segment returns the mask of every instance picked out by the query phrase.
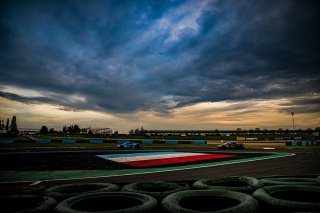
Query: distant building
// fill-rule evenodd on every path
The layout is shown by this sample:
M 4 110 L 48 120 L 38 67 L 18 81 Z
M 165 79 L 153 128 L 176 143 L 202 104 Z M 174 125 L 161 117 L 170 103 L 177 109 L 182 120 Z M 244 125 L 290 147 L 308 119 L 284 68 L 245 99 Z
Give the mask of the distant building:
M 35 135 L 40 133 L 40 129 L 23 128 L 19 128 L 18 131 L 19 129 L 19 134 L 22 135 Z
M 113 133 L 111 128 L 95 128 L 87 127 L 89 128 L 84 128 L 82 131 L 83 134 L 89 134 L 90 132 L 90 130 L 93 134 L 97 134 L 106 135 L 111 134 Z

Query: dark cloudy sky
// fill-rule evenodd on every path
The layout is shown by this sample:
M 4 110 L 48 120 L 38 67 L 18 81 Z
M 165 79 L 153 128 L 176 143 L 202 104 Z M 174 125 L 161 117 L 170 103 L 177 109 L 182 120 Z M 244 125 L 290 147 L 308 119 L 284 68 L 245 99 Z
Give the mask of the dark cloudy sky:
M 79 123 L 83 126 L 100 126 L 126 130 L 140 126 L 150 129 L 231 129 L 236 127 L 251 128 L 255 127 L 268 128 L 291 128 L 290 112 L 295 111 L 297 118 L 297 124 L 302 128 L 320 126 L 320 41 L 320 2 L 304 0 L 261 0 L 228 0 L 212 1 L 200 0 L 178 1 L 152 0 L 56 1 L 38 0 L 26 1 L 13 0 L 0 2 L 0 104 L 1 120 L 16 114 L 21 127 L 40 127 L 45 124 L 51 127 L 60 128 L 64 124 Z

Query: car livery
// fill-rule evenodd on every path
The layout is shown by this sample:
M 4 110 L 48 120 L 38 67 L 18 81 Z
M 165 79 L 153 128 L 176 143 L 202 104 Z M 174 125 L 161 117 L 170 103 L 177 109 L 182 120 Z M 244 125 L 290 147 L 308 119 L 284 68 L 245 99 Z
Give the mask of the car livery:
M 245 148 L 243 144 L 241 143 L 239 143 L 234 141 L 230 141 L 232 142 L 227 142 L 223 144 L 217 146 L 218 149 L 243 149 Z
M 130 141 L 126 142 L 125 142 L 121 144 L 117 145 L 117 149 L 140 149 L 142 148 L 142 144 L 137 143 L 133 142 L 128 142 Z

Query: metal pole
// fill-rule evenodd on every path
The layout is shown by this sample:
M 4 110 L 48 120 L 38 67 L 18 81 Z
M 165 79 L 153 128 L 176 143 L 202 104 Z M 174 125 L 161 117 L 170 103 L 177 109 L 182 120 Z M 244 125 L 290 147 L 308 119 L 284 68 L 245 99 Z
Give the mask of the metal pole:
M 294 134 L 295 136 L 295 127 L 294 116 L 294 112 L 291 112 L 292 117 L 293 121 L 293 124 Z

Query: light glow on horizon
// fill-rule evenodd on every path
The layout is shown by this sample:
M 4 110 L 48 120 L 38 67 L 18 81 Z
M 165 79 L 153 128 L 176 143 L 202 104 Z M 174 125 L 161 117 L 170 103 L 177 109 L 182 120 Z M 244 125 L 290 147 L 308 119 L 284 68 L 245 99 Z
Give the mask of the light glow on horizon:
M 10 118 L 16 114 L 19 128 L 39 128 L 44 125 L 57 130 L 61 130 L 64 125 L 79 124 L 81 128 L 88 127 L 107 127 L 125 134 L 131 129 L 140 128 L 142 125 L 145 129 L 174 130 L 206 130 L 221 129 L 234 130 L 238 128 L 247 129 L 252 129 L 256 128 L 265 129 L 292 128 L 290 112 L 286 113 L 280 113 L 278 109 L 280 105 L 288 100 L 261 101 L 242 102 L 232 103 L 228 102 L 208 103 L 202 103 L 175 109 L 167 115 L 152 111 L 144 112 L 137 112 L 124 115 L 114 115 L 102 112 L 88 111 L 68 111 L 62 110 L 57 106 L 45 104 L 25 104 L 0 98 L 0 114 L 4 117 L 1 119 Z M 297 129 L 313 128 L 319 125 L 320 119 L 320 114 L 295 114 Z M 249 110 L 246 106 L 251 106 Z

